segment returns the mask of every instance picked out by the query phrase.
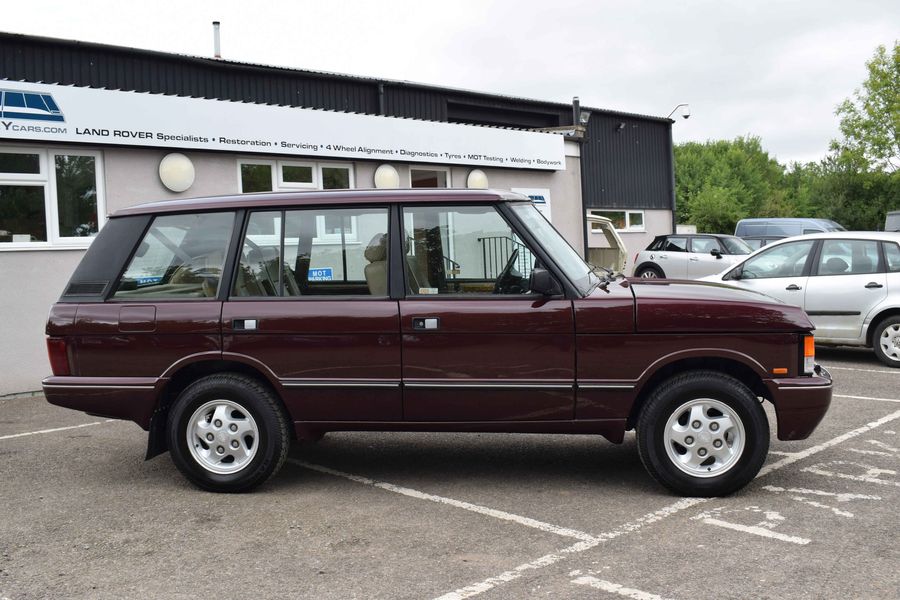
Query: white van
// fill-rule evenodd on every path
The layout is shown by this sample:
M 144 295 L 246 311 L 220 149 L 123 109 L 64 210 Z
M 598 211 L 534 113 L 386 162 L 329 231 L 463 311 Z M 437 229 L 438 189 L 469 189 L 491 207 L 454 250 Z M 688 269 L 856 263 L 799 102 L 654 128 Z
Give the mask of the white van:
M 806 234 L 823 232 L 846 231 L 844 227 L 838 223 L 827 219 L 805 218 L 749 218 L 740 220 L 737 224 L 734 235 L 742 238 L 764 236 L 768 238 L 787 237 Z

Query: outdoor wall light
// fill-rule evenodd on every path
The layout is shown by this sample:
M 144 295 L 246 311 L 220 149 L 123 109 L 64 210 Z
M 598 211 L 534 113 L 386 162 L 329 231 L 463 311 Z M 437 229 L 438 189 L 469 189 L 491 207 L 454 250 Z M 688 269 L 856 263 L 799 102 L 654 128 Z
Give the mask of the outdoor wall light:
M 486 174 L 481 169 L 474 169 L 468 173 L 466 186 L 470 189 L 488 189 L 488 179 Z
M 671 118 L 674 113 L 681 107 L 681 115 L 683 119 L 688 119 L 691 115 L 690 108 L 689 104 L 685 103 L 681 103 L 676 106 L 669 114 L 666 118 Z
M 392 189 L 400 187 L 400 179 L 398 171 L 392 165 L 386 164 L 382 164 L 376 168 L 374 175 L 374 187 L 380 189 Z
M 170 153 L 163 158 L 159 165 L 159 176 L 161 181 L 166 188 L 173 192 L 181 192 L 185 191 L 191 187 L 195 178 L 195 170 L 191 160 L 183 154 L 179 153 Z

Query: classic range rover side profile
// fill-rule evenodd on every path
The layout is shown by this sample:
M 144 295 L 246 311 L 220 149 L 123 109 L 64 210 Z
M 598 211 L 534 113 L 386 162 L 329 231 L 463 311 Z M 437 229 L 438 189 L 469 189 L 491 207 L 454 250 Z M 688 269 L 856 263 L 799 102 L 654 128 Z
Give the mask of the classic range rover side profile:
M 599 434 L 619 444 L 628 430 L 635 430 L 640 457 L 653 478 L 676 493 L 703 496 L 730 494 L 753 479 L 767 456 L 770 432 L 762 400 L 774 403 L 779 440 L 800 440 L 810 435 L 831 404 L 831 376 L 814 363 L 813 326 L 803 311 L 753 292 L 704 283 L 627 279 L 590 267 L 523 195 L 481 190 L 355 190 L 247 195 L 153 203 L 118 211 L 95 239 L 49 316 L 47 345 L 53 374 L 42 382 L 48 402 L 93 414 L 133 421 L 149 432 L 148 459 L 168 450 L 176 466 L 192 483 L 211 491 L 244 492 L 264 482 L 280 469 L 292 440 L 314 440 L 327 431 L 459 431 Z

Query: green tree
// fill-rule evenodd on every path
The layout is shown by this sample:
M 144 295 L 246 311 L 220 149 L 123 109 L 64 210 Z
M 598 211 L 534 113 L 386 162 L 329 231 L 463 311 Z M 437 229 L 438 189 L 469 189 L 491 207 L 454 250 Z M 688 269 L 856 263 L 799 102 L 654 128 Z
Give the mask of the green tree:
M 873 58 L 867 62 L 868 76 L 860 89 L 855 90 L 852 98 L 848 98 L 837 107 L 836 113 L 841 119 L 840 128 L 844 140 L 832 142 L 832 147 L 836 152 L 854 155 L 863 159 L 874 170 L 894 172 L 900 167 L 900 42 L 895 41 L 891 53 L 883 46 L 878 47 Z

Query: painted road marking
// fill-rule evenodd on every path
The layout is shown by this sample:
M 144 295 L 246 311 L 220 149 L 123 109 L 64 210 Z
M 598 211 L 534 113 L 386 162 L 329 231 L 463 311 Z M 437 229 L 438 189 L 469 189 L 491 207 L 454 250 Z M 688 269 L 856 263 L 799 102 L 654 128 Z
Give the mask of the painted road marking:
M 768 454 L 770 454 L 780 456 L 791 456 L 795 453 L 790 452 L 773 450 L 769 449 Z
M 850 367 L 826 366 L 825 365 L 825 369 L 829 370 L 842 370 L 862 372 L 884 373 L 893 374 L 900 374 L 900 371 L 895 370 L 877 369 L 858 368 Z
M 478 595 L 494 588 L 500 585 L 517 579 L 530 571 L 546 567 L 561 561 L 571 555 L 586 551 L 602 543 L 636 531 L 646 526 L 659 521 L 686 509 L 708 501 L 704 498 L 684 498 L 661 509 L 643 516 L 616 529 L 599 535 L 589 542 L 582 542 L 523 564 L 503 573 L 479 582 L 440 596 L 437 600 L 460 600 Z
M 814 455 L 846 441 L 854 438 L 885 424 L 900 418 L 900 411 L 896 411 L 877 420 L 843 434 L 825 442 L 798 452 L 773 463 L 768 464 L 763 467 L 757 477 L 757 479 L 766 475 L 771 472 L 779 469 Z
M 888 402 L 900 403 L 900 399 L 872 397 L 851 395 L 834 394 L 833 397 L 838 398 L 854 399 L 863 400 L 879 401 Z
M 755 525 L 744 525 L 723 520 L 718 518 L 722 512 L 743 512 L 738 509 L 724 511 L 724 507 L 715 508 L 709 511 L 704 511 L 691 519 L 698 520 L 706 524 L 776 540 L 803 545 L 809 544 L 811 540 L 797 536 L 787 535 L 772 530 L 784 522 L 785 518 L 779 513 L 775 511 L 765 510 L 755 506 L 750 506 L 743 509 L 755 513 L 760 513 L 764 515 L 764 520 Z
M 884 469 L 865 464 L 846 461 L 835 460 L 827 463 L 821 463 L 802 469 L 802 471 L 828 477 L 833 477 L 850 480 L 876 484 L 900 487 L 900 481 L 883 479 L 877 477 L 880 475 L 897 475 L 897 471 L 889 469 Z M 853 467 L 858 467 L 865 470 L 865 475 L 857 475 L 838 472 L 829 469 L 835 466 L 840 467 L 848 466 Z
M 87 423 L 71 426 L 48 429 L 34 431 L 8 435 L 0 436 L 0 440 L 4 440 L 24 437 L 76 429 L 93 426 L 115 421 L 115 419 L 109 419 L 107 420 Z
M 425 500 L 462 509 L 514 523 L 546 532 L 587 542 L 595 542 L 595 537 L 587 533 L 554 525 L 526 517 L 446 497 L 430 494 L 416 490 L 347 473 L 326 467 L 294 459 L 288 459 L 288 462 L 310 470 L 343 478 L 356 482 L 420 500 Z
M 636 600 L 667 600 L 658 595 L 627 587 L 591 576 L 580 576 L 570 582 L 577 585 L 583 585 Z
M 787 489 L 775 486 L 768 486 L 762 486 L 765 490 L 776 493 L 802 494 L 787 496 L 793 500 L 813 507 L 831 511 L 834 515 L 850 518 L 854 517 L 853 513 L 812 500 L 805 496 L 810 495 L 832 496 L 841 501 L 848 501 L 847 495 L 856 499 L 869 499 L 880 500 L 881 498 L 877 496 L 866 496 L 854 494 L 841 494 L 833 493 L 817 490 L 811 490 L 800 488 L 793 488 Z M 841 499 L 839 496 L 845 496 Z

